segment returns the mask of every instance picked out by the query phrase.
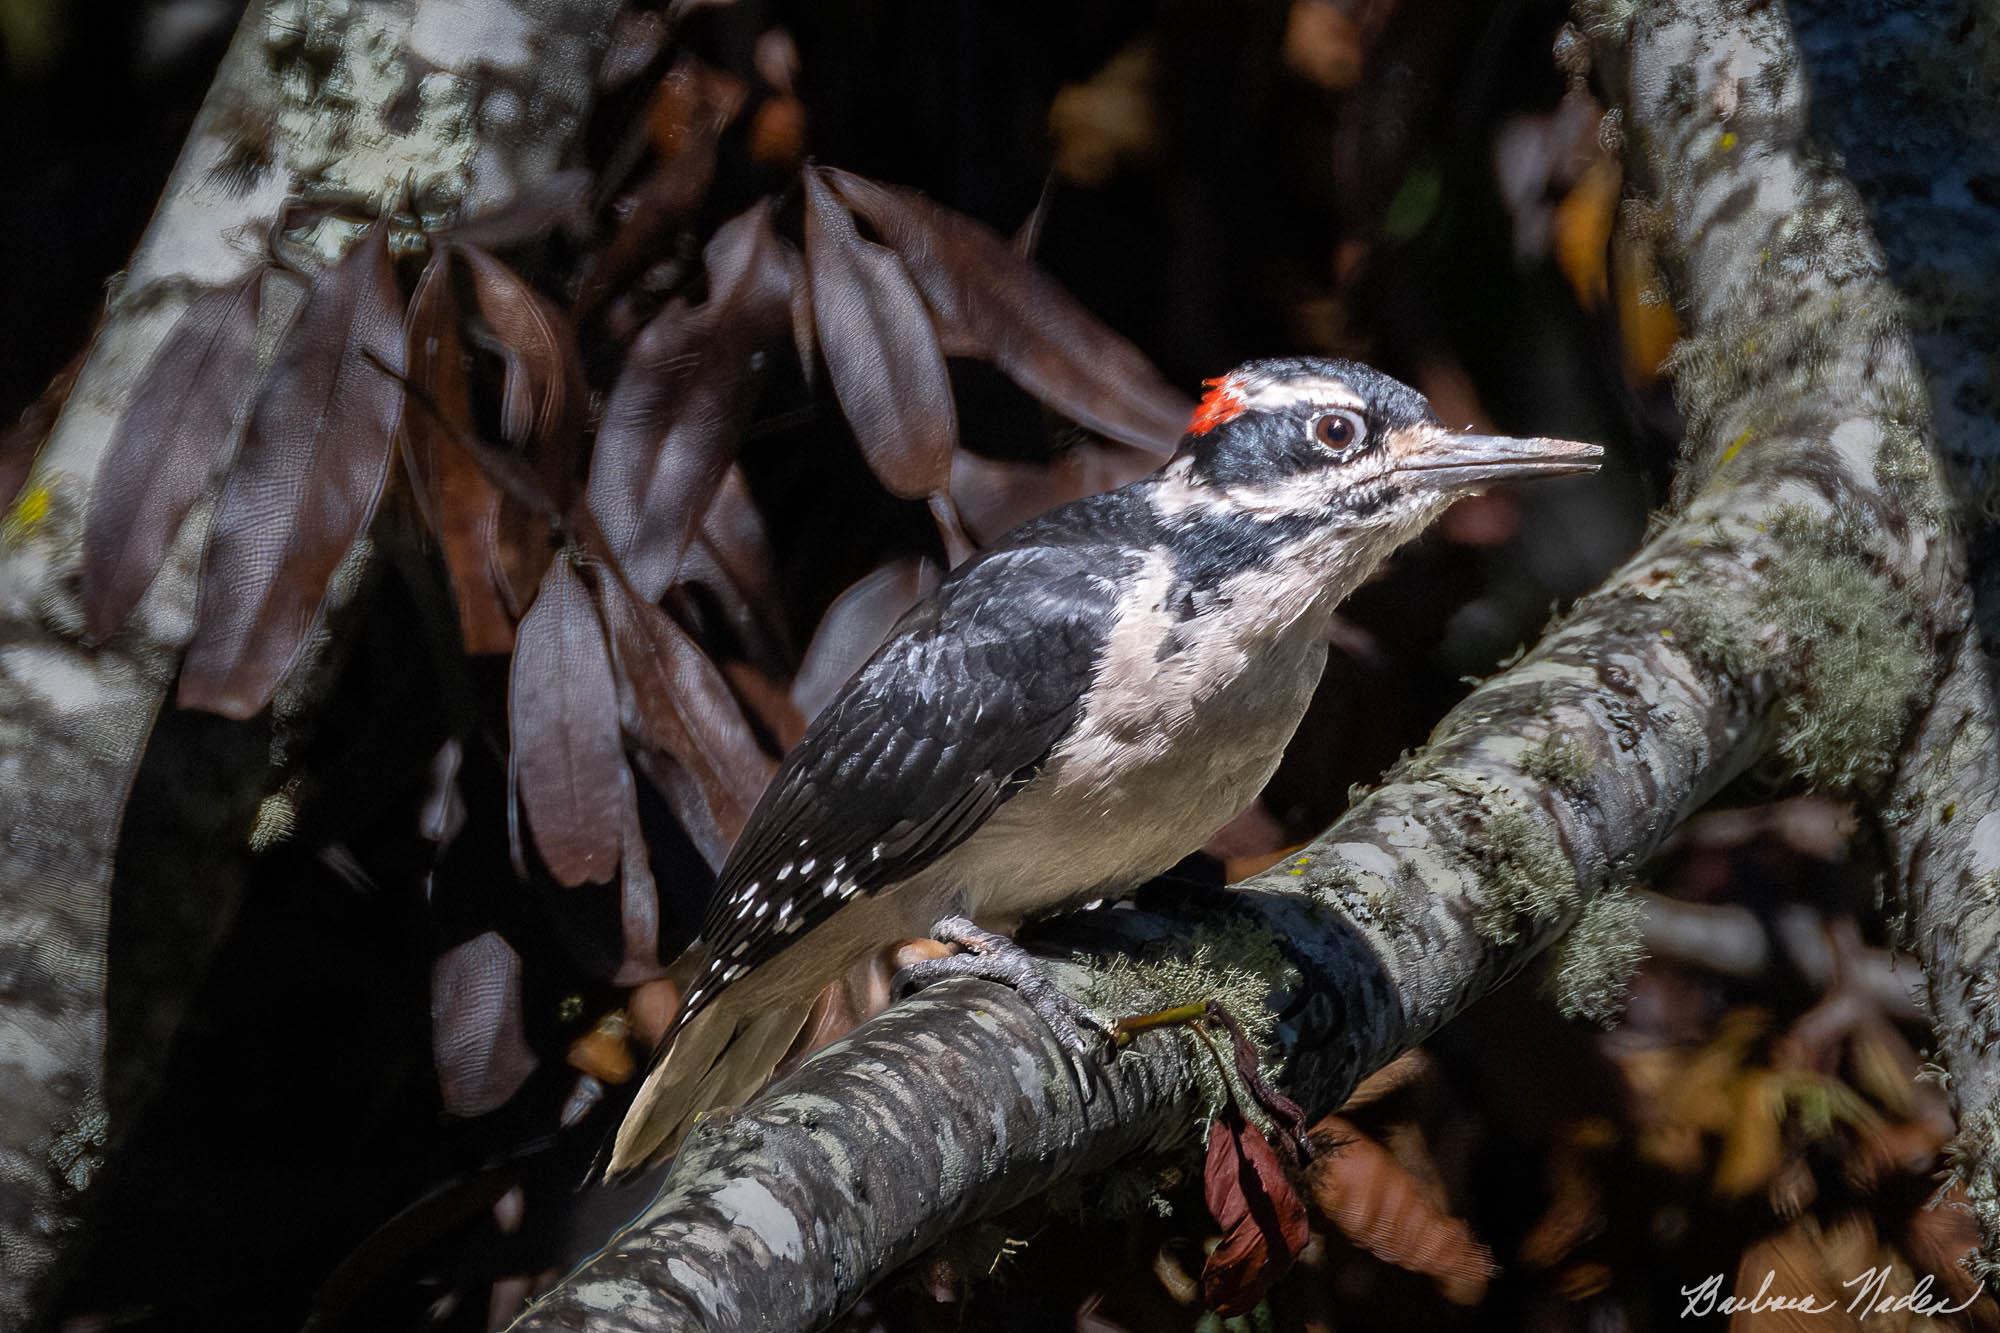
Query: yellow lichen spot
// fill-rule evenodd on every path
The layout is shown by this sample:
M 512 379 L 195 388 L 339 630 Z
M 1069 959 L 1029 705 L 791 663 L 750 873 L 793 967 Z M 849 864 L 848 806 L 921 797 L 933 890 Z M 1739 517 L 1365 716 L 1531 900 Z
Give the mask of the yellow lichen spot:
M 1717 466 L 1724 466 L 1732 461 L 1752 437 L 1752 431 L 1746 428 L 1730 443 L 1724 451 Z
M 46 521 L 52 509 L 53 495 L 50 487 L 44 483 L 25 488 L 0 524 L 0 540 L 11 546 L 23 545 Z
M 1724 131 L 1718 141 L 1719 148 L 1725 152 L 1732 151 L 1737 145 L 1739 137 L 1732 131 Z

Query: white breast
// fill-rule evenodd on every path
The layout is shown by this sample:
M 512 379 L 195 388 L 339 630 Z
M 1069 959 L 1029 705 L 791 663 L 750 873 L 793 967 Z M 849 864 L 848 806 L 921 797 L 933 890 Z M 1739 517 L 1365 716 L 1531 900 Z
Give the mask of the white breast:
M 1199 848 L 1262 790 L 1297 727 L 1324 668 L 1326 609 L 1342 590 L 1326 588 L 1323 570 L 1266 568 L 1228 582 L 1193 620 L 1177 624 L 1173 565 L 1163 552 L 1148 561 L 1125 599 L 1076 728 L 1030 786 L 1000 809 L 975 836 L 922 877 L 930 888 L 955 892 L 970 915 L 1003 928 L 1022 917 L 1095 897 L 1124 894 Z M 1163 655 L 1159 646 L 1171 636 L 1176 650 Z

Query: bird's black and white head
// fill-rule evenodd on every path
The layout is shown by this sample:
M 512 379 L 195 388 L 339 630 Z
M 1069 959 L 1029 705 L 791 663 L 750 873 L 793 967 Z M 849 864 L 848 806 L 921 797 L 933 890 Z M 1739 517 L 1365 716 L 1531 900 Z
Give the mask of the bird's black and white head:
M 1301 560 L 1351 587 L 1394 549 L 1418 533 L 1453 501 L 1504 481 L 1593 471 L 1602 457 L 1598 446 L 1564 440 L 1492 436 L 1448 428 L 1418 390 L 1353 361 L 1303 357 L 1252 361 L 1212 381 L 1173 460 L 1155 476 L 1154 502 L 1168 521 L 1190 529 L 1227 529 L 1246 551 L 1269 548 L 1263 558 Z

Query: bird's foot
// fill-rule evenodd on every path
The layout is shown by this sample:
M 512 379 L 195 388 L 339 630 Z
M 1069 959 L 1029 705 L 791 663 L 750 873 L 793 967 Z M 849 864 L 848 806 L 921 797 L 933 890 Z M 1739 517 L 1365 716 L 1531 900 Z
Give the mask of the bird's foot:
M 933 926 L 932 938 L 959 946 L 963 952 L 913 963 L 897 974 L 893 989 L 898 999 L 922 988 L 951 978 L 968 977 L 998 982 L 1016 990 L 1072 1056 L 1084 1061 L 1108 1054 L 1112 1039 L 1112 1026 L 1055 984 L 1042 961 L 1003 935 L 980 928 L 966 917 L 954 916 L 941 919 Z

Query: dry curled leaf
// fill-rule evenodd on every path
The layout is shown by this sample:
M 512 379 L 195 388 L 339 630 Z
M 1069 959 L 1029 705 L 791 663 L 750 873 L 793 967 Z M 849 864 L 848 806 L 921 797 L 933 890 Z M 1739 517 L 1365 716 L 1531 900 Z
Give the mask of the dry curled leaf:
M 203 494 L 236 440 L 241 412 L 256 384 L 256 338 L 265 270 L 260 266 L 233 284 L 204 292 L 188 305 L 149 363 L 111 440 L 90 503 L 84 540 L 82 578 L 88 632 L 106 638 L 130 614 L 154 579 L 190 507 Z
M 885 563 L 841 593 L 827 609 L 791 685 L 792 700 L 807 720 L 818 713 L 886 638 L 891 627 L 911 606 L 937 586 L 940 572 L 934 562 L 907 555 Z
M 1824 1333 L 1844 1329 L 1873 1329 L 1893 1322 L 1878 1318 L 1863 1323 L 1849 1304 L 1857 1289 L 1842 1287 L 1848 1279 L 1886 1261 L 1871 1221 L 1862 1213 L 1852 1212 L 1824 1225 L 1807 1216 L 1783 1231 L 1763 1237 L 1746 1248 L 1739 1261 L 1732 1291 L 1725 1293 L 1747 1304 L 1731 1317 L 1730 1328 L 1755 1333 Z M 1896 1282 L 1896 1295 L 1908 1290 L 1908 1283 Z
M 580 463 L 580 444 L 588 397 L 574 331 L 567 317 L 507 266 L 477 247 L 454 245 L 450 252 L 470 270 L 473 309 L 495 340 L 504 365 L 500 422 L 502 444 L 522 458 L 557 514 L 568 512 Z M 503 494 L 494 526 L 494 558 L 503 575 L 502 590 L 517 615 L 525 606 L 554 552 L 546 513 Z
M 449 949 L 433 963 L 431 982 L 431 1020 L 434 1059 L 446 1113 L 473 1117 L 497 1109 L 515 1094 L 535 1068 L 538 1061 L 527 1043 L 522 1014 L 522 965 L 520 957 L 497 932 L 488 932 Z
M 797 659 L 790 626 L 790 609 L 782 588 L 774 544 L 763 512 L 756 501 L 740 468 L 727 472 L 700 524 L 696 541 L 690 546 L 681 576 L 684 582 L 702 584 L 716 603 L 747 657 L 769 672 L 788 678 Z
M 1209 1307 L 1225 1317 L 1249 1312 L 1289 1268 L 1309 1239 L 1306 1210 L 1269 1141 L 1232 1106 L 1211 1126 L 1204 1177 L 1204 1198 L 1223 1232 L 1222 1241 L 1209 1256 L 1202 1274 L 1203 1297 Z
M 539 240 L 554 232 L 575 228 L 583 221 L 592 182 L 590 171 L 573 167 L 524 183 L 516 194 L 494 206 L 465 216 L 431 233 L 438 240 L 488 248 L 505 248 Z
M 740 79 L 683 56 L 657 85 L 647 114 L 635 121 L 625 140 L 613 151 L 599 176 L 600 189 L 621 190 L 639 164 L 650 155 L 658 164 L 613 210 L 618 224 L 607 242 L 594 253 L 581 279 L 574 310 L 579 322 L 631 285 L 631 280 L 670 251 L 678 235 L 704 203 L 716 173 L 718 136 L 739 110 L 748 89 Z
M 1100 434 L 1159 454 L 1172 450 L 1183 432 L 1194 404 L 1167 384 L 1143 353 L 1088 312 L 1066 289 L 1022 258 L 998 234 L 911 191 L 894 189 L 836 169 L 822 168 L 816 173 L 898 253 L 955 349 L 984 357 L 1054 410 Z
M 471 653 L 508 652 L 513 647 L 514 625 L 503 592 L 495 545 L 503 495 L 462 441 L 475 431 L 470 382 L 449 253 L 441 250 L 431 258 L 417 284 L 406 320 L 408 385 L 426 397 L 404 413 L 403 436 L 415 489 L 438 538 L 457 608 L 464 647 Z
M 1387 1263 L 1433 1278 L 1443 1295 L 1458 1304 L 1477 1304 L 1496 1268 L 1491 1251 L 1476 1239 L 1465 1222 L 1442 1209 L 1384 1145 L 1339 1116 L 1329 1116 L 1315 1128 L 1332 1142 L 1308 1167 L 1307 1180 L 1315 1206 L 1343 1236 Z
M 636 1070 L 626 1015 L 623 1011 L 614 1011 L 600 1019 L 590 1030 L 574 1039 L 567 1050 L 566 1061 L 571 1067 L 609 1086 L 616 1086 L 627 1082 Z
M 647 601 L 611 567 L 598 582 L 598 597 L 615 660 L 617 709 L 625 732 L 639 748 L 640 768 L 659 785 L 678 821 L 712 864 L 719 864 L 742 827 L 775 766 L 759 745 L 724 677 L 690 637 L 656 605 Z
M 551 563 L 540 590 L 519 627 L 508 692 L 514 780 L 535 844 L 552 875 L 565 886 L 607 882 L 621 865 L 623 789 L 628 780 L 618 726 L 618 702 L 604 629 L 572 553 Z
M 402 406 L 403 308 L 388 249 L 387 227 L 379 222 L 355 242 L 340 261 L 317 277 L 252 407 L 242 449 L 217 502 L 200 585 L 194 637 L 187 652 L 179 689 L 179 703 L 236 718 L 251 717 L 266 705 L 321 617 L 331 575 L 373 517 L 385 483 Z
M 770 204 L 765 200 L 722 226 L 703 252 L 710 280 L 710 299 L 696 307 L 675 301 L 640 332 L 610 393 L 591 465 L 588 494 L 591 512 L 630 578 L 647 600 L 656 600 L 672 581 L 688 544 L 730 468 L 754 403 L 753 352 L 787 327 L 790 276 L 771 225 Z
M 826 184 L 818 168 L 803 172 L 806 199 L 806 259 L 819 344 L 837 398 L 871 469 L 889 492 L 904 499 L 921 499 L 946 490 L 957 439 L 957 419 L 942 350 L 926 306 L 902 260 L 892 250 L 862 239 L 849 213 Z
M 636 780 L 629 765 L 621 767 L 620 804 L 621 853 L 619 891 L 620 962 L 609 980 L 618 987 L 635 986 L 661 978 L 665 972 L 659 956 L 660 902 L 638 804 Z
M 1024 521 L 1077 498 L 1117 488 L 1153 470 L 1160 463 L 1156 456 L 1123 446 L 1081 442 L 1046 463 L 994 460 L 961 448 L 954 461 L 952 491 L 959 512 L 973 537 L 988 544 Z

